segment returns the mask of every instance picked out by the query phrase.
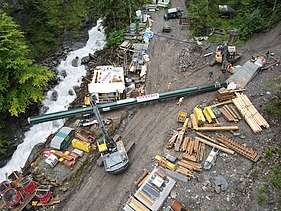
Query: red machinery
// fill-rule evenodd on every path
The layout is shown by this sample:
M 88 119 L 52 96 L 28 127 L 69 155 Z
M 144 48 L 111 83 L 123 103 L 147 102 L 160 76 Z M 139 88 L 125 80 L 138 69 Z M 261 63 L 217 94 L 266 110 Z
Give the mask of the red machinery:
M 4 192 L 9 188 L 11 188 L 11 183 L 10 185 L 9 181 L 6 180 L 4 181 L 0 184 L 0 195 L 3 196 Z
M 3 194 L 2 198 L 7 207 L 12 208 L 17 205 L 21 203 L 22 201 L 22 197 L 19 191 L 18 191 L 14 188 L 8 188 Z
M 32 195 L 30 194 L 34 193 L 37 187 L 37 185 L 33 179 L 31 178 L 33 177 L 28 177 L 28 176 L 24 178 L 23 178 L 20 183 L 22 188 L 24 189 L 22 190 L 26 193 Z
M 39 199 L 42 204 L 48 204 L 51 200 L 53 195 L 48 186 L 41 185 L 37 188 L 39 189 L 36 189 L 36 193 L 35 194 L 38 199 Z

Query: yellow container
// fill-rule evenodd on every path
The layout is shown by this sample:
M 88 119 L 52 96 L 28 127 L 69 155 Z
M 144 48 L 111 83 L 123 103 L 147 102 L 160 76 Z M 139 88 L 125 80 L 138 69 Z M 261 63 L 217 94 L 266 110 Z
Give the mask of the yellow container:
M 199 126 L 200 125 L 204 125 L 206 121 L 206 120 L 203 114 L 202 109 L 196 107 L 195 109 L 194 107 L 194 113 L 198 121 Z
M 213 122 L 216 118 L 216 117 L 212 110 L 211 106 L 207 106 L 209 107 L 205 107 L 203 111 L 204 114 L 206 118 L 209 123 Z
M 77 149 L 81 150 L 85 152 L 89 152 L 91 151 L 91 147 L 90 143 L 85 142 L 77 139 L 73 139 L 72 142 L 72 146 Z

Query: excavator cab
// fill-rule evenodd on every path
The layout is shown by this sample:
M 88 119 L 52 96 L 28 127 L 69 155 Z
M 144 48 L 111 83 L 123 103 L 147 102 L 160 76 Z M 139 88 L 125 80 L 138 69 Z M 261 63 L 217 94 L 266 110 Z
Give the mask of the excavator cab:
M 102 136 L 97 142 L 97 146 L 100 153 L 106 152 L 108 149 L 106 141 L 106 138 L 105 140 Z

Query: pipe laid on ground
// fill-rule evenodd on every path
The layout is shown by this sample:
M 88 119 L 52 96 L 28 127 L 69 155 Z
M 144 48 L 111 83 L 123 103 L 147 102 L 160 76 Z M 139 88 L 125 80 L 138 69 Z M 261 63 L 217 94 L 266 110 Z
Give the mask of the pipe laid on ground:
M 149 102 L 160 101 L 165 99 L 179 97 L 186 96 L 203 93 L 213 91 L 218 89 L 222 87 L 226 87 L 228 82 L 224 82 L 218 83 L 214 83 L 202 86 L 189 87 L 177 90 L 170 91 L 158 94 L 158 93 L 147 95 L 142 96 L 135 98 L 131 98 L 103 104 L 98 104 L 97 106 L 99 110 L 103 111 L 107 111 L 121 108 L 133 105 L 138 105 L 143 104 Z M 78 115 L 90 114 L 93 113 L 93 109 L 90 107 L 80 107 L 82 108 L 77 108 L 65 111 L 56 112 L 54 113 L 46 114 L 39 116 L 33 116 L 28 118 L 28 122 L 31 124 L 36 124 L 59 119 L 71 117 Z

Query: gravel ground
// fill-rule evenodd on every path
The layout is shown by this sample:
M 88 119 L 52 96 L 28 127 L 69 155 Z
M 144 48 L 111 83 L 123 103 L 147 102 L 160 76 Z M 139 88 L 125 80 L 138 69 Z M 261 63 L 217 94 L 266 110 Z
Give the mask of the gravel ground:
M 172 130 L 181 127 L 176 121 L 176 114 L 181 110 L 186 110 L 189 114 L 197 104 L 211 104 L 215 98 L 215 93 L 208 93 L 186 98 L 182 107 L 175 105 L 178 99 L 131 108 L 125 111 L 119 111 L 112 114 L 117 116 L 127 112 L 127 117 L 117 131 L 123 138 L 125 144 L 132 139 L 136 144 L 130 155 L 131 166 L 125 173 L 117 176 L 109 175 L 95 164 L 84 179 L 78 188 L 74 187 L 73 193 L 66 202 L 61 205 L 60 209 L 71 211 L 102 210 L 114 211 L 121 210 L 132 192 L 133 183 L 144 168 L 152 168 L 155 164 L 153 157 L 157 154 L 163 154 L 166 142 L 169 138 Z M 256 164 L 236 154 L 232 156 L 221 153 L 211 171 L 204 171 L 197 175 L 197 179 L 193 179 L 187 183 L 178 182 L 173 191 L 177 194 L 176 198 L 192 210 L 273 210 L 277 205 L 277 201 L 259 206 L 256 201 L 257 188 L 261 184 L 260 180 L 253 181 L 250 175 L 253 170 L 258 168 L 263 159 Z M 199 51 L 190 43 L 186 30 L 181 30 L 177 20 L 163 21 L 163 11 L 159 11 L 151 15 L 154 22 L 152 29 L 157 35 L 162 35 L 162 26 L 168 26 L 172 27 L 172 32 L 164 35 L 185 41 L 181 42 L 156 35 L 151 41 L 148 51 L 151 60 L 149 64 L 146 87 L 146 93 L 164 92 L 169 81 L 173 84 L 173 89 L 210 83 L 208 76 L 209 67 L 206 59 L 201 56 Z M 256 107 L 268 121 L 271 127 L 258 134 L 253 134 L 248 126 L 243 120 L 239 122 L 240 131 L 246 138 L 234 137 L 237 141 L 251 147 L 262 154 L 266 146 L 280 147 L 280 134 L 279 119 L 267 117 L 264 113 L 264 104 L 274 97 L 275 90 L 267 85 L 267 81 L 280 74 L 280 65 L 270 70 L 260 73 L 248 84 L 246 93 L 250 98 Z M 251 40 L 240 49 L 244 59 L 240 60 L 241 65 L 254 54 L 264 53 L 268 50 L 281 56 L 281 23 L 274 29 Z M 209 182 L 217 175 L 222 175 L 227 181 L 229 186 L 227 190 L 219 194 L 215 193 Z M 222 75 L 218 67 L 214 67 L 214 81 L 224 78 L 229 75 Z M 172 5 L 179 8 L 184 8 L 184 1 L 175 0 Z M 184 65 L 189 65 L 188 69 L 182 65 L 180 57 L 185 59 Z M 265 173 L 260 168 L 260 174 Z M 273 191 L 272 194 L 280 194 Z M 233 137 L 231 133 L 226 134 Z

